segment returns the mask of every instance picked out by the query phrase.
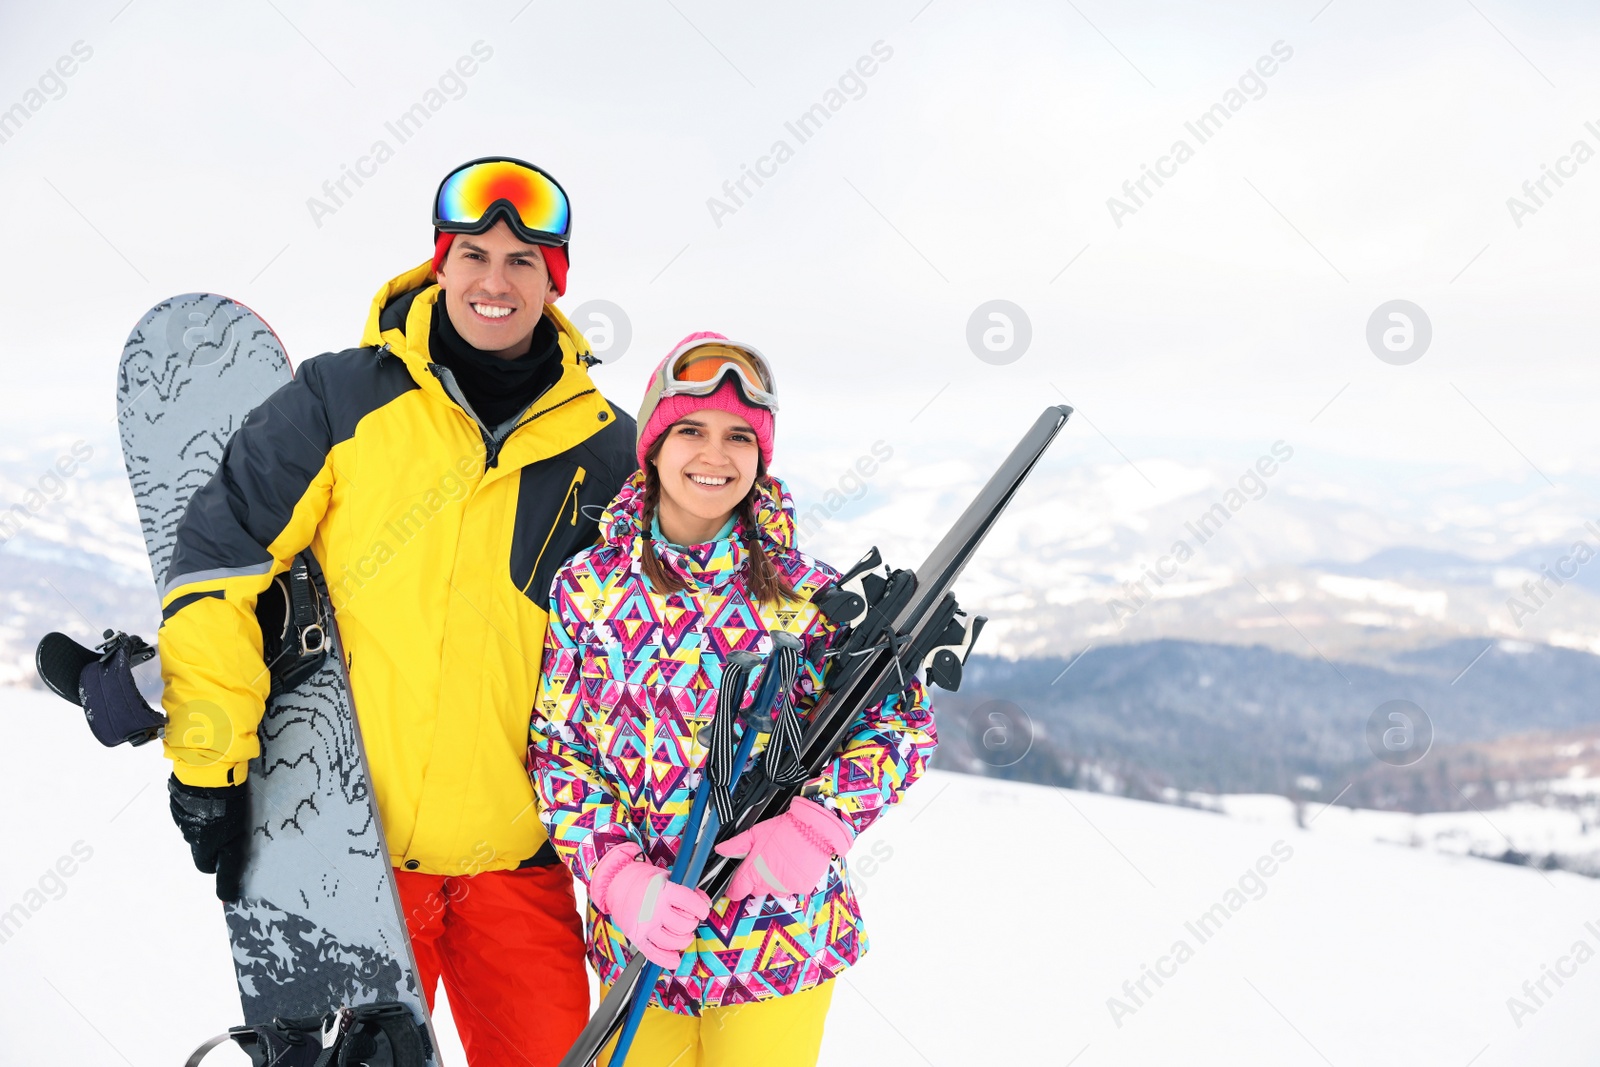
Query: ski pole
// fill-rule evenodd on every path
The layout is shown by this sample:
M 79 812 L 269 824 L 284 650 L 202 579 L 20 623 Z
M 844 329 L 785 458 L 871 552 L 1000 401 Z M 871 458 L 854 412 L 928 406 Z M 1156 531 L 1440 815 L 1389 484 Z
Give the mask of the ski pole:
M 727 790 L 736 786 L 751 755 L 757 735 L 770 729 L 775 705 L 791 692 L 798 670 L 800 642 L 793 634 L 778 630 L 772 634 L 777 663 L 768 662 L 756 697 L 744 719 L 744 731 L 733 757 Z M 708 751 L 708 773 L 703 777 L 697 792 L 690 823 L 701 822 L 697 830 L 691 825 L 692 840 L 687 834 L 675 861 L 671 877 L 674 882 L 685 885 L 697 882 L 718 836 L 721 820 L 717 806 L 704 812 L 704 802 L 709 792 L 711 755 Z M 644 969 L 609 1063 L 613 1067 L 623 1066 L 661 971 L 658 965 L 650 963 Z
M 669 877 L 672 883 L 684 884 L 704 825 L 706 804 L 710 793 L 713 738 L 707 738 L 707 766 L 697 787 L 689 815 Z M 741 650 L 730 654 L 721 680 L 718 703 L 713 722 L 735 715 L 750 673 L 760 666 L 761 660 L 756 654 Z M 661 969 L 658 965 L 648 963 L 642 977 L 644 985 L 629 1004 L 628 1025 L 619 1038 L 610 1062 L 622 1067 L 642 1014 Z M 733 760 L 734 766 L 741 766 L 749 751 L 742 740 Z M 745 737 L 750 740 L 755 735 L 747 729 Z
M 703 774 L 696 791 L 684 834 L 670 874 L 670 881 L 679 884 L 684 884 L 688 866 L 703 824 L 706 805 L 709 795 L 710 775 Z M 755 654 L 741 651 L 730 654 L 719 692 L 719 704 L 716 715 L 733 714 L 747 682 L 749 674 L 760 667 L 762 661 Z
M 673 870 L 672 881 L 683 884 L 696 880 L 710 846 L 714 844 L 720 822 L 714 808 L 706 813 L 703 803 L 696 803 L 701 809 L 701 824 L 696 834 L 684 838 Z M 662 969 L 659 965 L 649 962 L 644 970 L 614 1051 L 609 1063 L 615 1067 L 622 1067 Z M 748 759 L 758 730 L 755 723 L 746 719 L 745 732 L 734 755 L 736 768 Z M 697 802 L 703 799 L 708 791 L 704 779 L 697 796 Z M 739 775 L 736 770 L 731 784 L 736 784 Z M 766 677 L 771 678 L 776 673 L 769 670 Z

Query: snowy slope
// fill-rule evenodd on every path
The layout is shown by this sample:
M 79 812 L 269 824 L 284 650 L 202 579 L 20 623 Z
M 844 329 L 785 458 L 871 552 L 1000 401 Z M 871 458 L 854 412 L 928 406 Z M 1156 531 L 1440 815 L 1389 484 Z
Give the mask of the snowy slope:
M 1540 783 L 1552 789 L 1564 786 L 1579 800 L 1571 808 L 1519 800 L 1498 808 L 1485 805 L 1462 811 L 1416 813 L 1358 809 L 1308 802 L 1299 814 L 1306 819 L 1306 828 L 1320 835 L 1433 850 L 1454 855 L 1495 859 L 1518 854 L 1530 865 L 1559 864 L 1561 869 L 1600 877 L 1600 813 L 1592 798 L 1597 781 L 1586 778 Z M 1183 800 L 1199 807 L 1222 812 L 1237 819 L 1266 825 L 1295 826 L 1297 815 L 1295 802 L 1286 797 L 1268 794 L 1208 796 L 1188 792 Z M 1585 786 L 1591 792 L 1575 793 L 1578 786 Z
M 1599 1046 L 1600 963 L 1560 963 L 1579 940 L 1600 947 L 1600 883 L 1560 872 L 1543 872 L 1166 806 L 934 772 L 858 846 L 856 867 L 874 947 L 837 991 L 822 1062 L 830 1065 L 1046 1063 L 1082 1066 L 1231 1064 L 1486 1067 L 1593 1063 Z M 158 752 L 98 749 L 71 708 L 47 694 L 0 690 L 0 711 L 12 725 L 11 743 L 0 749 L 0 797 L 6 813 L 0 908 L 30 912 L 0 946 L 0 1064 L 176 1065 L 195 1042 L 234 1021 L 237 1010 L 219 910 L 166 817 Z M 1517 1026 L 1506 1005 L 1546 964 L 1576 971 L 1569 979 Z M 1146 965 L 1169 972 L 1159 987 L 1147 976 L 1137 1001 L 1122 990 Z M 1188 927 L 1216 904 L 1222 907 L 1203 943 Z M 1133 1010 L 1113 1019 L 1112 996 Z M 1180 964 L 1172 954 L 1181 940 L 1190 952 Z M 50 874 L 64 856 L 71 875 Z

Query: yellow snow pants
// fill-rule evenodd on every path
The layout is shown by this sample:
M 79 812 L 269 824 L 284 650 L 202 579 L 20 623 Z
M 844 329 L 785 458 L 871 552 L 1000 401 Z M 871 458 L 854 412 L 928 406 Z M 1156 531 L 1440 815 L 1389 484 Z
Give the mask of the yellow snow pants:
M 647 1008 L 626 1062 L 631 1067 L 816 1067 L 825 1023 L 834 986 L 831 979 L 805 992 L 736 1006 L 706 1009 L 699 1017 L 678 1014 L 654 1007 Z M 613 1040 L 599 1058 L 600 1067 L 609 1067 Z

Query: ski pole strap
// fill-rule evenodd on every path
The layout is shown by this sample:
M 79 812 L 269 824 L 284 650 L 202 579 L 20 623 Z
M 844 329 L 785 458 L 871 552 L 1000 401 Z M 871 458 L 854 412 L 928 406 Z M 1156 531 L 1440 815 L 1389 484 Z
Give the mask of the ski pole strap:
M 718 704 L 709 728 L 707 747 L 706 775 L 710 796 L 720 816 L 726 818 L 726 813 L 731 812 L 730 786 L 734 776 L 733 760 L 736 747 L 734 736 L 735 723 L 748 675 L 761 662 L 755 654 L 739 650 L 729 656 L 718 696 Z
M 745 709 L 744 729 L 752 735 L 770 731 L 770 739 L 763 762 L 764 767 L 782 766 L 790 773 L 801 772 L 800 781 L 804 776 L 797 752 L 802 735 L 792 701 L 802 645 L 796 636 L 785 631 L 773 631 L 770 636 L 772 646 L 753 705 Z M 733 820 L 735 808 L 732 785 L 738 774 L 734 729 L 744 686 L 724 684 L 719 693 L 719 705 L 710 727 L 707 768 L 711 799 L 720 823 L 726 825 Z M 729 665 L 742 664 L 742 657 L 754 655 L 738 651 L 729 657 Z
M 779 672 L 779 691 L 777 697 L 777 711 L 771 729 L 771 737 L 764 756 L 768 777 L 777 784 L 788 785 L 803 781 L 808 775 L 800 757 L 802 731 L 793 699 L 794 683 L 799 671 L 800 643 L 791 635 L 783 633 L 790 641 L 778 642 L 776 633 L 774 651 Z M 731 812 L 721 814 L 725 823 L 731 819 Z
M 749 802 L 749 798 L 760 793 L 774 782 L 793 784 L 808 778 L 800 753 L 803 737 L 798 714 L 793 705 L 793 693 L 801 659 L 802 645 L 795 635 L 781 630 L 771 633 L 773 647 L 768 659 L 768 671 L 753 704 L 746 709 L 745 728 L 750 736 L 762 733 L 769 734 L 767 747 L 746 775 L 738 779 L 738 787 L 725 806 L 719 802 L 716 813 L 720 826 L 731 825 Z

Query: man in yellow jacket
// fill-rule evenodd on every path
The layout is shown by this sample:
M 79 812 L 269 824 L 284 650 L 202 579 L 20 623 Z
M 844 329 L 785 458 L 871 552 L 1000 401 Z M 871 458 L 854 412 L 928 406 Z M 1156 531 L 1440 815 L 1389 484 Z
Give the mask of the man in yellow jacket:
M 194 706 L 218 708 L 229 727 L 209 742 L 205 732 L 168 731 L 171 807 L 201 871 L 216 874 L 219 897 L 236 899 L 249 832 L 245 780 L 269 689 L 255 609 L 257 596 L 309 546 L 324 574 L 343 643 L 373 786 L 428 1002 L 442 972 L 469 1056 L 475 1063 L 555 1063 L 587 1018 L 589 999 L 573 886 L 539 825 L 525 759 L 553 575 L 569 556 L 597 539 L 596 515 L 635 469 L 633 419 L 609 406 L 587 375 L 588 343 L 552 303 L 565 291 L 570 210 L 563 189 L 543 171 L 519 160 L 496 158 L 466 163 L 444 179 L 435 202 L 435 257 L 385 284 L 373 300 L 360 347 L 314 358 L 247 418 L 226 449 L 220 469 L 187 507 L 164 586 L 160 642 L 166 709 L 176 723 Z

